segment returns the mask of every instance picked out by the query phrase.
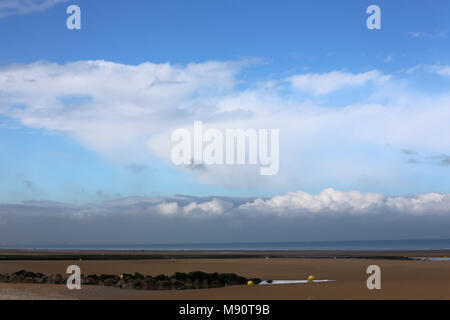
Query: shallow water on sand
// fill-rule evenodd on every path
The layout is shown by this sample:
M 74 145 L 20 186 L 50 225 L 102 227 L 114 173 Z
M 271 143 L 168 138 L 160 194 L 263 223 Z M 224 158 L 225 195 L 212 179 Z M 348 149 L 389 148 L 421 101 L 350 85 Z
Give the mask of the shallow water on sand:
M 450 258 L 446 257 L 411 257 L 410 259 L 416 260 L 429 261 L 450 261 Z
M 308 283 L 308 281 L 306 280 L 274 280 L 270 283 L 266 282 L 268 281 L 263 281 L 258 285 L 270 285 L 287 284 L 299 284 Z M 335 282 L 337 280 L 314 280 L 313 283 L 331 282 Z

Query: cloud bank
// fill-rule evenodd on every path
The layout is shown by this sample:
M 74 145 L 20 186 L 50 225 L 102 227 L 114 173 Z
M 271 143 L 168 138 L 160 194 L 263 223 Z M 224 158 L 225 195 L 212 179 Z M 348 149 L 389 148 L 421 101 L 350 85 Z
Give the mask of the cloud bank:
M 116 244 L 231 242 L 229 240 L 245 242 L 276 241 L 331 240 L 444 238 L 449 237 L 448 224 L 450 220 L 450 195 L 433 193 L 402 197 L 352 191 L 346 192 L 327 188 L 317 195 L 298 191 L 263 199 L 255 198 L 207 197 L 181 196 L 167 197 L 132 197 L 106 201 L 101 204 L 76 205 L 51 202 L 31 201 L 20 204 L 0 204 L 0 246 L 17 245 L 33 245 L 37 247 L 47 245 Z

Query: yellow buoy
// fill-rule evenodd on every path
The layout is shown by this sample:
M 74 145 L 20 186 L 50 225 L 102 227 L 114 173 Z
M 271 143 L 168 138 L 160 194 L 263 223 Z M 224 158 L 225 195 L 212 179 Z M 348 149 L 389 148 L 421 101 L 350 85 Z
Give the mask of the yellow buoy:
M 312 275 L 310 275 L 307 279 L 308 282 L 311 283 L 314 281 L 315 277 Z
M 82 260 L 80 257 L 79 261 L 81 262 Z
M 123 274 L 121 274 L 120 277 L 121 281 L 124 277 Z
M 248 281 L 247 284 L 249 286 L 253 286 L 254 285 L 253 281 Z

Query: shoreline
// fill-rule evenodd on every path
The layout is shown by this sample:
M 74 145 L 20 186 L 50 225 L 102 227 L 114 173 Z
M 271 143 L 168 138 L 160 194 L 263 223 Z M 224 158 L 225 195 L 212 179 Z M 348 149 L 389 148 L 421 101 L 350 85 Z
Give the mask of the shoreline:
M 50 261 L 87 260 L 153 260 L 176 259 L 252 259 L 277 258 L 308 259 L 328 259 L 332 258 L 341 259 L 366 259 L 389 260 L 414 260 L 418 258 L 437 258 L 450 257 L 450 250 L 337 250 L 188 250 L 88 250 L 42 250 L 0 249 L 0 261 L 29 261 L 41 260 Z

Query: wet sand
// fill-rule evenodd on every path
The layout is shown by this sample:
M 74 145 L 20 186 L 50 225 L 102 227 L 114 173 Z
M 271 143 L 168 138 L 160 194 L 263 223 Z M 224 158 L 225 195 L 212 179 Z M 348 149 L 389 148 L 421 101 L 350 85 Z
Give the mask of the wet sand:
M 147 275 L 168 274 L 200 270 L 206 272 L 232 272 L 249 278 L 256 277 L 265 280 L 302 280 L 313 274 L 318 279 L 336 280 L 336 282 L 307 284 L 292 284 L 257 286 L 237 286 L 214 289 L 167 291 L 147 291 L 127 290 L 109 287 L 98 287 L 84 286 L 78 291 L 70 291 L 64 286 L 29 284 L 0 284 L 0 299 L 206 299 L 255 299 L 259 300 L 272 299 L 294 300 L 299 299 L 450 299 L 450 261 L 420 261 L 383 259 L 327 258 L 265 258 L 212 259 L 205 257 L 201 259 L 178 259 L 172 251 L 173 259 L 125 260 L 65 261 L 0 261 L 0 273 L 12 273 L 21 269 L 48 274 L 57 273 L 64 274 L 68 265 L 73 264 L 79 265 L 84 274 L 115 274 L 139 272 Z M 366 270 L 372 263 L 381 267 L 382 289 L 370 291 L 366 286 L 367 275 Z M 435 252 L 434 255 L 429 252 L 391 252 L 394 256 L 450 256 L 449 252 Z M 386 253 L 364 252 L 364 255 L 382 256 Z M 335 252 L 331 252 L 331 256 L 340 256 Z

